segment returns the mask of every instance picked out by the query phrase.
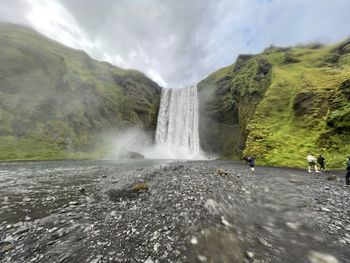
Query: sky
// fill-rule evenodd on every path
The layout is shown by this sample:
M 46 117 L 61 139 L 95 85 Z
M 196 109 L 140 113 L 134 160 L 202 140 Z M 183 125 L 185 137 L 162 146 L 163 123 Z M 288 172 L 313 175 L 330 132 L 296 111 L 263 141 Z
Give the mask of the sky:
M 260 52 L 270 45 L 287 46 L 312 42 L 334 43 L 350 36 L 349 16 L 350 12 L 350 0 L 179 0 L 0 0 L 0 21 L 28 25 L 45 35 L 71 47 L 84 50 L 95 59 L 109 62 L 119 67 L 136 69 L 143 72 L 163 87 L 179 88 L 197 83 L 219 68 L 232 64 L 239 54 L 254 53 Z

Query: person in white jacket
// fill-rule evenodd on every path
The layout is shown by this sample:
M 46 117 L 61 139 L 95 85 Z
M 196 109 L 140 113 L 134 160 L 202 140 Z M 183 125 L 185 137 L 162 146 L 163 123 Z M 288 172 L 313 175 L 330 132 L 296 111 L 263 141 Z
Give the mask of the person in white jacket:
M 313 166 L 315 170 L 315 172 L 319 173 L 318 172 L 320 171 L 318 171 L 316 163 L 317 159 L 311 154 L 309 154 L 308 156 L 307 154 L 308 170 L 309 174 L 311 171 L 311 167 Z

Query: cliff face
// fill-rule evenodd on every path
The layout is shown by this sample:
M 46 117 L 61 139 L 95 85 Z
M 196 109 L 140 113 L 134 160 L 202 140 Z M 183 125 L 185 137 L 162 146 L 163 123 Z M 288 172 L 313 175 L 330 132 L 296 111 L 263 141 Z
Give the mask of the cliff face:
M 239 158 L 244 150 L 247 133 L 247 125 L 250 119 L 253 115 L 258 104 L 262 99 L 271 79 L 271 65 L 266 58 L 260 56 L 240 55 L 235 64 L 226 68 L 220 69 L 198 84 L 199 96 L 200 124 L 200 139 L 203 150 L 227 158 Z
M 331 167 L 341 167 L 346 157 L 350 152 L 350 41 L 345 41 L 337 45 L 327 47 L 316 44 L 291 48 L 268 48 L 263 53 L 252 56 L 239 56 L 235 64 L 214 73 L 198 84 L 202 122 L 200 132 L 202 147 L 206 150 L 227 158 L 240 158 L 244 155 L 255 154 L 259 163 L 269 165 L 305 166 L 305 156 L 310 152 L 315 154 L 324 153 Z
M 6 24 L 0 24 L 0 142 L 1 146 L 0 159 L 33 159 L 82 157 L 87 154 L 98 150 L 97 134 L 112 130 L 119 130 L 130 127 L 138 127 L 151 133 L 155 130 L 157 119 L 161 89 L 157 84 L 140 72 L 118 68 L 107 63 L 94 60 L 85 53 L 81 51 L 68 48 L 39 34 L 28 28 Z

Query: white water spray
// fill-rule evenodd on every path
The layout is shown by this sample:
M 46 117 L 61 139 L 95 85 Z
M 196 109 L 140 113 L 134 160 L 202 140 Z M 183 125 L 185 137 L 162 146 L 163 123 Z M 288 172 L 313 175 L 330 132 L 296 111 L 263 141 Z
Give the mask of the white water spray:
M 162 92 L 156 133 L 155 138 L 157 148 L 162 150 L 163 158 L 194 159 L 202 159 L 199 141 L 198 122 L 198 105 L 197 86 L 190 86 L 182 89 L 163 89 Z

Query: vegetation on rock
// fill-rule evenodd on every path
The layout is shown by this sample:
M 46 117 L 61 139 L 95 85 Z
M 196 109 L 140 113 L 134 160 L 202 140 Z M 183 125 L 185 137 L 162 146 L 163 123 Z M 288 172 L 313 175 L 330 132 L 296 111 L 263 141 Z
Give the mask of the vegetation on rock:
M 155 130 L 159 105 L 161 87 L 141 73 L 133 70 L 125 70 L 93 59 L 84 52 L 66 47 L 39 34 L 31 29 L 10 24 L 0 23 L 0 160 L 31 159 L 54 159 L 100 157 L 106 152 L 106 148 L 101 133 L 135 126 L 151 132 Z
M 244 155 L 252 154 L 256 156 L 258 164 L 284 166 L 305 166 L 305 156 L 309 153 L 317 154 L 321 153 L 325 155 L 328 163 L 328 167 L 342 167 L 346 157 L 350 152 L 350 39 L 334 46 L 324 46 L 317 44 L 287 48 L 270 47 L 260 54 L 239 56 L 235 64 L 217 71 L 198 84 L 201 116 L 201 123 L 200 136 L 203 149 L 226 158 L 240 158 Z

